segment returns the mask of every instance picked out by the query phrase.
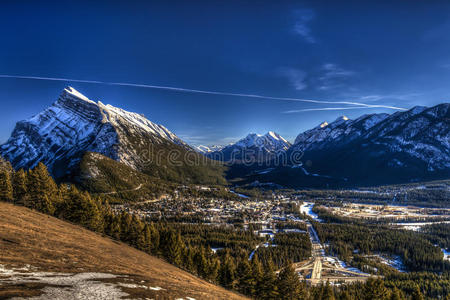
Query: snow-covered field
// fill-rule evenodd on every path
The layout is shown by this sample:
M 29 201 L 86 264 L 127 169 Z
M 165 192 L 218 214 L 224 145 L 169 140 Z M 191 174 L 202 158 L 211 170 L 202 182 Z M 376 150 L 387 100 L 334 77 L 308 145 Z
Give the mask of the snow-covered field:
M 450 223 L 450 221 L 438 221 L 436 222 L 424 222 L 406 223 L 392 223 L 392 225 L 395 225 L 400 227 L 401 228 L 409 230 L 418 231 L 424 226 L 427 225 L 443 223 Z
M 303 202 L 303 203 L 300 207 L 300 213 L 303 213 L 309 216 L 315 220 L 316 221 L 321 222 L 317 214 L 315 214 L 312 210 L 314 206 L 314 203 L 312 202 Z

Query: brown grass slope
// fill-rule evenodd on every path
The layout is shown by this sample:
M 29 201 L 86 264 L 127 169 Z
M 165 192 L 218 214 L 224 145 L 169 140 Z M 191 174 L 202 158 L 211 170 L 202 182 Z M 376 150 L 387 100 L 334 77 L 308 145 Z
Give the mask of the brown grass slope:
M 161 260 L 126 245 L 94 233 L 83 228 L 37 212 L 23 207 L 0 202 L 0 264 L 12 267 L 22 267 L 28 263 L 42 271 L 79 273 L 84 272 L 98 272 L 128 275 L 128 278 L 133 278 L 149 285 L 162 287 L 165 291 L 160 291 L 156 297 L 160 299 L 184 297 L 188 295 L 196 299 L 244 299 L 244 297 L 204 281 Z M 129 294 L 143 297 L 156 295 L 148 295 L 142 290 L 142 295 L 135 291 Z M 7 287 L 3 286 L 0 291 L 6 293 Z

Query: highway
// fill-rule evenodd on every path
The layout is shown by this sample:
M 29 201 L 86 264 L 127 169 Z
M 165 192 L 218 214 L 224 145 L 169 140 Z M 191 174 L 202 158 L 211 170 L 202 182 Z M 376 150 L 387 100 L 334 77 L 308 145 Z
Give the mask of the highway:
M 307 222 L 307 228 L 310 238 L 312 246 L 311 256 L 310 259 L 303 262 L 297 263 L 294 266 L 296 271 L 304 277 L 309 284 L 316 285 L 327 281 L 334 282 L 345 282 L 364 281 L 368 279 L 370 275 L 349 270 L 341 266 L 337 258 L 325 256 L 325 252 L 317 233 L 313 226 L 310 222 Z

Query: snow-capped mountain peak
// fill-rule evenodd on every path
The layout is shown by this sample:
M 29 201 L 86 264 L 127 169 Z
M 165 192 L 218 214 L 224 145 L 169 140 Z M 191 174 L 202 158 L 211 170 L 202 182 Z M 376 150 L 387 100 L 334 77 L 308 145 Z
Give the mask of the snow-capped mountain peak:
M 200 145 L 198 146 L 196 146 L 195 149 L 196 151 L 203 154 L 210 153 L 215 151 L 219 151 L 225 147 L 226 146 L 220 145 L 214 145 L 210 146 Z
M 289 142 L 280 135 L 274 132 L 275 131 L 270 131 L 264 135 L 268 138 L 272 138 L 273 139 L 281 142 L 286 144 L 290 144 Z
M 97 152 L 135 168 L 142 164 L 143 159 L 141 152 L 151 144 L 172 143 L 188 148 L 187 144 L 163 126 L 151 122 L 142 115 L 126 111 L 110 105 L 106 105 L 99 101 L 95 102 L 71 87 L 67 87 L 62 92 L 56 102 L 42 112 L 27 120 L 18 122 L 11 136 L 5 144 L 0 147 L 0 154 L 11 162 L 15 168 L 32 168 L 40 161 L 44 162 L 55 175 L 62 175 L 56 169 L 60 168 L 65 171 L 78 162 L 82 154 L 87 151 Z
M 318 126 L 321 128 L 328 126 L 328 122 L 327 123 L 326 121 L 322 123 Z
M 246 148 L 256 147 L 260 149 L 265 149 L 269 151 L 277 151 L 282 149 L 287 150 L 291 144 L 281 136 L 273 131 L 270 131 L 263 135 L 255 133 L 250 133 L 244 138 L 233 144 L 229 146 L 236 146 Z
M 95 101 L 93 101 L 88 98 L 84 95 L 72 87 L 68 86 L 63 91 L 63 93 L 66 93 L 72 95 L 72 96 L 85 101 L 90 102 L 95 104 Z
M 270 131 L 263 135 L 255 133 L 250 133 L 244 138 L 219 150 L 206 153 L 207 156 L 216 159 L 222 159 L 226 161 L 253 160 L 261 160 L 266 161 L 287 150 L 292 145 L 280 135 L 273 131 Z
M 305 159 L 309 159 L 314 162 L 317 170 L 327 170 L 332 173 L 342 169 L 344 164 L 358 170 L 356 160 L 363 161 L 365 165 L 371 164 L 380 170 L 384 168 L 388 170 L 385 176 L 392 174 L 402 174 L 405 178 L 412 177 L 408 172 L 415 172 L 418 178 L 424 178 L 432 175 L 432 172 L 450 175 L 450 152 L 449 148 L 450 134 L 450 104 L 444 103 L 429 108 L 417 106 L 407 111 L 400 111 L 389 115 L 384 113 L 378 114 L 364 115 L 354 120 L 345 117 L 341 117 L 325 126 L 319 126 L 298 135 L 290 151 L 303 151 Z

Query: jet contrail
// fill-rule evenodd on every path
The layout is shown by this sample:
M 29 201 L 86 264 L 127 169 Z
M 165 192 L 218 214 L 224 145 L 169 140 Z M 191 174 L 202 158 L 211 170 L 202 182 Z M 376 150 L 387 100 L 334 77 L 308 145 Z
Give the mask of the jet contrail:
M 374 105 L 356 102 L 346 101 L 334 101 L 318 100 L 297 98 L 277 97 L 266 96 L 254 94 L 248 94 L 225 92 L 200 90 L 156 85 L 142 84 L 115 82 L 107 82 L 91 80 L 87 80 L 63 78 L 28 76 L 8 75 L 0 74 L 0 78 L 7 78 L 24 79 L 37 80 L 58 81 L 77 82 L 82 83 L 97 84 L 119 86 L 125 86 L 145 88 L 167 90 L 188 93 L 192 93 L 216 95 L 252 98 L 258 99 L 273 100 L 286 101 L 301 102 L 321 104 L 340 104 L 358 106 L 362 106 L 362 108 L 385 108 L 397 110 L 406 110 L 405 108 L 382 105 Z
M 293 110 L 283 111 L 282 113 L 288 114 L 292 113 L 296 113 L 312 111 L 324 111 L 341 110 L 360 109 L 374 108 L 375 107 L 359 106 L 355 106 L 351 107 L 334 107 L 316 108 L 311 108 L 305 109 Z

